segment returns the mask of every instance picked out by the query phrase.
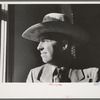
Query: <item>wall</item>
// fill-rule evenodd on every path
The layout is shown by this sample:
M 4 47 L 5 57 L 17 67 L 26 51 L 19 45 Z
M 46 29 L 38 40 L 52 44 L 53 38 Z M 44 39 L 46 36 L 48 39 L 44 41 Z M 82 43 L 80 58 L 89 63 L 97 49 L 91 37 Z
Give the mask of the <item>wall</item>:
M 22 34 L 27 28 L 36 23 L 41 22 L 44 15 L 50 12 L 57 12 L 59 8 L 59 5 L 27 5 L 10 5 L 9 10 L 10 10 L 9 19 L 9 37 L 9 46 L 10 44 L 9 51 L 9 61 L 10 59 L 8 66 L 9 64 L 9 68 L 10 68 L 8 72 L 9 76 L 7 81 L 20 82 L 25 82 L 26 79 L 30 69 L 38 66 L 42 63 L 41 59 L 39 55 L 39 53 L 36 49 L 37 45 L 37 43 L 30 41 L 25 39 L 21 37 Z
M 82 63 L 80 64 L 83 64 L 83 66 L 89 67 L 93 66 L 91 67 L 100 67 L 100 5 L 98 4 L 82 4 L 80 5 L 72 5 L 72 7 L 74 15 L 74 23 L 82 27 L 87 30 L 89 35 L 90 35 L 90 39 L 86 45 L 82 46 L 77 50 L 78 54 L 77 57 L 78 55 L 78 61 Z

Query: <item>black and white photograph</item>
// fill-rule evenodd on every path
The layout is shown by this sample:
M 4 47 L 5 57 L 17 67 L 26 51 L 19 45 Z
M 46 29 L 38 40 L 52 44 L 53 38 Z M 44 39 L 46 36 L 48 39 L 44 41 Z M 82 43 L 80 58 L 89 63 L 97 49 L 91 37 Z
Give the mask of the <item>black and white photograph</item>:
M 28 4 L 1 4 L 0 7 L 1 20 L 0 31 L 1 31 L 0 38 L 0 66 L 0 83 L 12 84 L 15 83 L 25 83 L 28 87 L 30 82 L 35 87 L 33 83 L 39 83 L 38 85 L 44 85 L 40 83 L 48 83 L 50 87 L 59 87 L 63 85 L 63 84 L 67 86 L 67 89 L 75 83 L 79 84 L 79 86 L 85 83 L 85 84 L 92 83 L 93 88 L 95 87 L 99 87 L 100 83 L 100 26 L 100 4 L 81 4 L 61 3 L 55 4 L 57 3 L 51 4 L 47 3 L 47 4 L 36 3 Z M 71 95 L 67 95 L 64 97 L 68 98 L 72 97 Z M 53 96 L 57 98 L 57 95 Z M 95 95 L 99 96 L 98 93 Z M 65 84 L 69 84 L 69 86 Z M 84 86 L 80 88 L 84 88 Z M 81 95 L 85 95 L 84 93 Z M 58 97 L 60 96 L 58 93 Z
M 100 30 L 100 5 L 98 4 L 41 4 L 19 5 L 16 4 L 12 5 L 8 5 L 7 27 L 8 31 L 7 31 L 6 58 L 7 60 L 4 65 L 6 65 L 4 78 L 5 82 L 24 82 L 39 83 L 37 82 L 46 83 L 73 82 L 99 82 L 100 80 L 100 60 L 99 62 L 100 56 L 100 34 L 99 36 Z

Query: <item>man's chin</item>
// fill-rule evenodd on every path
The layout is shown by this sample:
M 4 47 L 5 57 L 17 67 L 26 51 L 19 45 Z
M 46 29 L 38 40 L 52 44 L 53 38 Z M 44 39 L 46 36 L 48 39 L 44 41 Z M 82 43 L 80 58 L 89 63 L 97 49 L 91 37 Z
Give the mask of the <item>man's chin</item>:
M 48 61 L 43 59 L 41 60 L 45 63 L 48 63 Z

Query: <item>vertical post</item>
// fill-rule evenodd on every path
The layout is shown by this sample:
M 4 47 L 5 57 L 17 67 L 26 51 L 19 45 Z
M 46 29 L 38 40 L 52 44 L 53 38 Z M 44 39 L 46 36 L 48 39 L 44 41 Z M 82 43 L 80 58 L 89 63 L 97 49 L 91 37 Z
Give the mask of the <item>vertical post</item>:
M 6 54 L 7 40 L 7 17 L 8 5 L 6 4 L 2 4 L 1 7 L 1 12 L 2 16 L 1 21 L 1 57 L 0 61 L 1 59 L 0 66 L 0 83 L 7 81 L 5 80 L 6 78 Z
M 62 7 L 62 13 L 65 13 L 67 17 L 68 16 L 70 19 L 72 24 L 74 24 L 73 13 L 71 6 L 71 4 L 65 4 L 67 5 L 64 4 L 60 7 Z

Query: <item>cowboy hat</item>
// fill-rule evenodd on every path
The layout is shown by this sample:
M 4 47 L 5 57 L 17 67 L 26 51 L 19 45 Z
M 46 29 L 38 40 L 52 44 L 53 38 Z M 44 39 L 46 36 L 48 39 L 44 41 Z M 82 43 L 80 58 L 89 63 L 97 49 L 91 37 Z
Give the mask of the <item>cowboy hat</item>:
M 50 13 L 48 14 L 44 17 L 42 22 L 40 23 L 36 23 L 38 24 L 33 25 L 26 30 L 24 32 L 22 35 L 22 37 L 26 38 L 26 39 L 34 41 L 39 42 L 40 39 L 43 33 L 54 33 L 52 32 L 56 33 L 55 32 L 59 34 L 60 33 L 65 35 L 71 37 L 73 41 L 72 43 L 75 45 L 81 45 L 87 42 L 89 39 L 88 33 L 83 29 L 80 27 L 73 24 L 72 25 L 69 19 L 65 14 L 57 13 Z

